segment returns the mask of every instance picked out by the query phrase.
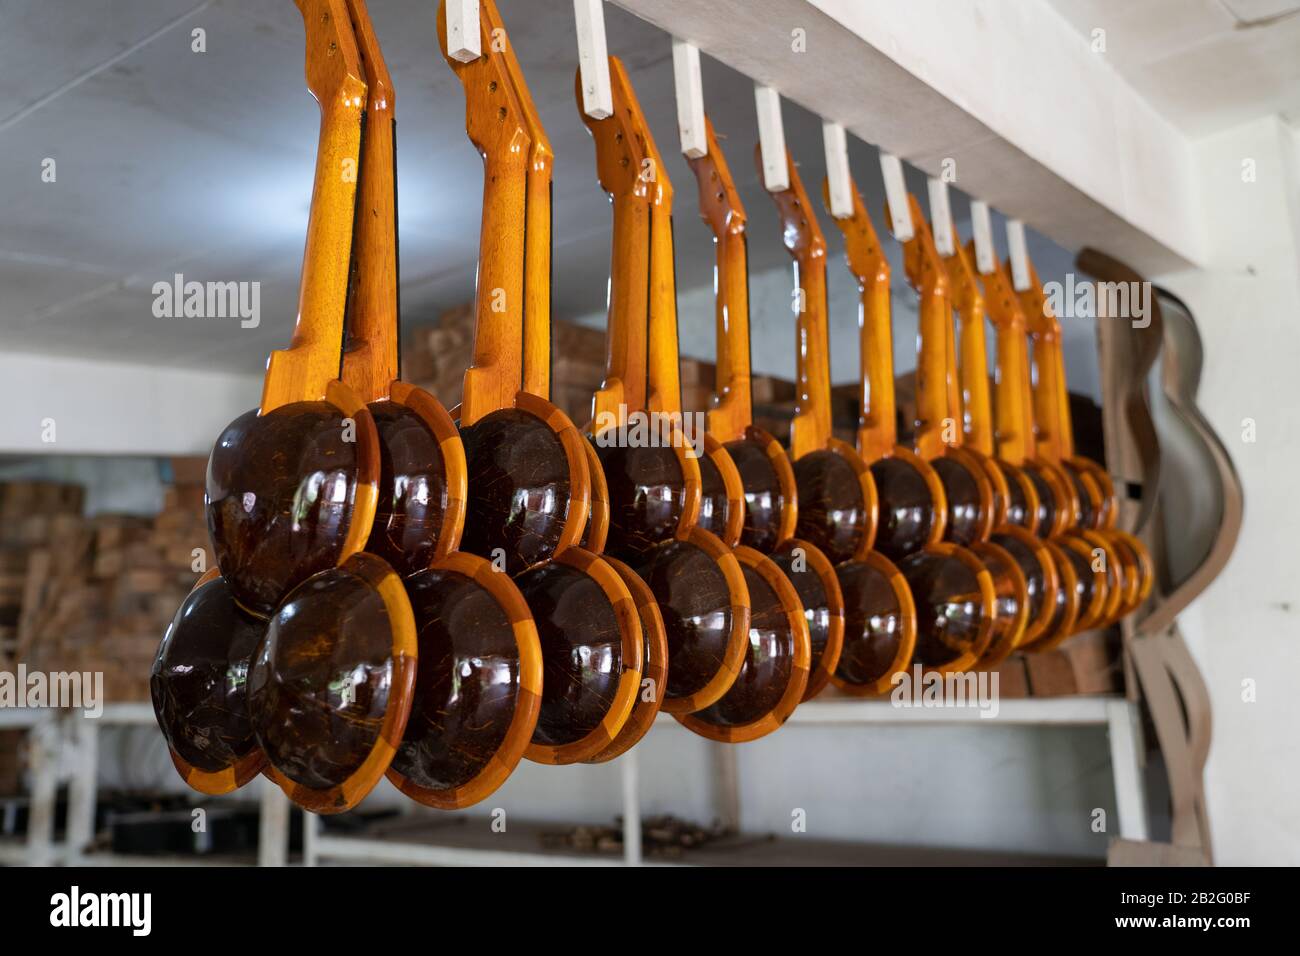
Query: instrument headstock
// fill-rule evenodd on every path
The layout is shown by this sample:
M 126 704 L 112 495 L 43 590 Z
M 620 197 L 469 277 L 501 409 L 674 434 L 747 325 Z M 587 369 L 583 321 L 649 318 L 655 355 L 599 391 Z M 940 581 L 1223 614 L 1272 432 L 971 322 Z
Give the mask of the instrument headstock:
M 466 92 L 466 130 L 469 138 L 484 156 L 527 150 L 531 144 L 523 109 L 516 97 L 509 77 L 505 54 L 495 49 L 485 6 L 480 6 L 481 55 L 467 64 L 447 55 L 445 0 L 442 1 L 437 18 L 440 47 L 448 64 L 461 81 Z
M 887 287 L 890 277 L 890 266 L 856 185 L 850 179 L 850 186 L 853 199 L 853 211 L 850 217 L 835 220 L 845 239 L 846 257 L 850 271 L 864 288 L 869 288 L 882 281 Z M 829 209 L 830 202 L 830 183 L 827 179 L 823 185 L 823 199 Z
M 705 156 L 687 159 L 697 179 L 701 217 L 718 239 L 728 235 L 744 234 L 747 220 L 745 211 L 728 165 L 717 140 L 715 131 L 710 119 L 705 115 L 705 133 L 708 152 Z
M 913 238 L 904 243 L 904 268 L 909 281 L 915 290 L 922 295 L 929 294 L 947 296 L 950 290 L 946 271 L 938 254 L 931 232 L 915 195 L 908 193 L 908 200 L 914 231 Z
M 613 197 L 652 197 L 651 185 L 658 178 L 654 147 L 649 142 L 648 127 L 621 61 L 611 56 L 609 60 L 614 113 L 610 116 L 596 121 L 581 110 L 582 90 L 580 73 L 575 74 L 575 92 L 583 121 L 591 133 L 596 145 L 598 178 L 602 188 Z
M 366 93 L 366 76 L 360 65 L 360 56 L 355 38 L 349 24 L 348 13 L 343 0 L 294 0 L 304 19 L 306 34 L 306 77 L 308 88 L 325 110 L 337 105 L 358 110 L 364 108 Z
M 826 249 L 825 239 L 808 196 L 791 155 L 787 152 L 790 184 L 786 190 L 770 194 L 777 207 L 783 229 L 783 243 L 792 256 L 801 261 L 825 257 Z M 755 158 L 761 175 L 763 170 L 761 144 L 755 147 Z

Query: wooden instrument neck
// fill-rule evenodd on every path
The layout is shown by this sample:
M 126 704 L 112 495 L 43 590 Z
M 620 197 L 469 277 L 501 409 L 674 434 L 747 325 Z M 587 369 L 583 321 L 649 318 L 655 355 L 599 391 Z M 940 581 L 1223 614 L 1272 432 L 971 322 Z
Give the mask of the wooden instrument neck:
M 892 454 L 897 442 L 895 385 L 894 378 L 890 288 L 891 269 L 857 188 L 852 183 L 853 209 L 851 216 L 835 220 L 845 239 L 846 257 L 850 271 L 858 279 L 860 299 L 861 404 L 858 433 L 858 448 L 864 460 L 870 462 Z M 823 186 L 824 199 L 829 207 L 829 179 Z
M 330 382 L 339 377 L 347 300 L 363 123 L 367 89 L 355 40 L 343 0 L 296 0 L 306 27 L 306 76 L 309 89 L 320 105 L 322 117 L 300 286 L 298 318 L 289 348 L 271 353 L 260 407 L 263 413 L 293 402 L 323 400 Z
M 983 277 L 984 296 L 995 331 L 996 362 L 995 379 L 995 445 L 998 458 L 1014 465 L 1021 465 L 1032 456 L 1032 414 L 1027 405 L 1029 386 L 1025 319 L 1005 269 L 999 266 Z
M 793 159 L 787 154 L 790 184 L 786 190 L 771 193 L 782 222 L 784 243 L 794 262 L 794 287 L 793 304 L 796 311 L 796 409 L 791 428 L 790 452 L 792 458 L 797 459 L 808 453 L 828 447 L 832 435 L 826 273 L 826 242 Z M 755 148 L 755 159 L 761 174 L 762 156 L 760 146 Z
M 705 116 L 705 133 L 708 152 L 704 157 L 688 159 L 697 180 L 701 215 L 715 237 L 715 274 L 716 368 L 715 405 L 709 412 L 709 431 L 721 442 L 740 439 L 753 421 L 751 383 L 747 257 L 746 215 L 711 121 Z
M 994 455 L 993 421 L 987 363 L 987 345 L 985 325 L 986 307 L 984 297 L 965 249 L 959 244 L 955 244 L 955 251 L 945 262 L 954 293 L 954 301 L 959 331 L 959 377 L 961 394 L 958 405 L 962 413 L 965 443 L 985 455 Z
M 913 238 L 904 244 L 904 263 L 909 282 L 919 295 L 918 318 L 917 409 L 914 444 L 919 455 L 928 459 L 942 455 L 946 447 L 960 443 L 960 433 L 952 406 L 954 368 L 952 364 L 952 322 L 949 281 L 915 197 L 908 196 L 914 230 Z
M 388 399 L 392 382 L 399 378 L 399 264 L 397 248 L 396 201 L 395 97 L 391 79 L 364 0 L 346 0 L 368 86 L 367 117 L 360 176 L 355 247 L 356 278 L 348 318 L 348 349 L 343 358 L 342 380 L 365 402 Z

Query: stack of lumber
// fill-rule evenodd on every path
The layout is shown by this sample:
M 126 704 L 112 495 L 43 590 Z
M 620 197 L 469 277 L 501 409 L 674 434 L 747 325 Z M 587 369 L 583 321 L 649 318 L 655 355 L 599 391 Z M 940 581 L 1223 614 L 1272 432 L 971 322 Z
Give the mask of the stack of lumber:
M 19 523 L 6 526 L 2 563 L 8 583 L 10 568 L 22 567 L 18 604 L 5 610 L 5 619 L 14 619 L 12 660 L 42 671 L 103 672 L 105 700 L 111 702 L 148 700 L 148 675 L 159 642 L 178 606 L 211 559 L 203 510 L 203 459 L 179 459 L 172 461 L 176 483 L 166 488 L 163 509 L 156 518 L 108 514 L 83 519 L 77 495 L 77 512 L 30 513 Z M 0 485 L 0 497 L 9 493 L 16 484 Z M 14 588 L 6 582 L 6 596 Z

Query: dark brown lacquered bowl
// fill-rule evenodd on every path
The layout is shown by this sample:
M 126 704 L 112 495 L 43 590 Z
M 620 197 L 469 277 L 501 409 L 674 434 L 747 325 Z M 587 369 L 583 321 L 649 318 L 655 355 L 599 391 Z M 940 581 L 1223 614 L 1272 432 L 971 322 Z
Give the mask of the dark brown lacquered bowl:
M 429 569 L 406 579 L 405 587 L 418 624 L 419 661 L 410 720 L 386 776 L 401 792 L 423 804 L 443 810 L 471 806 L 494 792 L 514 770 L 530 742 L 541 710 L 543 658 L 534 621 L 521 592 L 508 575 L 496 571 L 488 560 L 459 551 L 442 558 Z
M 822 551 L 803 539 L 789 538 L 773 551 L 770 557 L 791 582 L 800 600 L 810 637 L 810 671 L 803 699 L 808 701 L 820 693 L 831 680 L 838 666 L 843 647 L 845 628 L 845 601 L 835 569 Z
M 744 437 L 725 445 L 740 478 L 744 504 L 740 543 L 770 555 L 780 543 L 792 537 L 797 521 L 797 488 L 793 471 L 788 456 L 775 437 L 751 424 L 746 428 Z
M 1048 601 L 1051 613 L 1047 624 L 1033 641 L 1021 645 L 1034 652 L 1049 650 L 1057 646 L 1067 637 L 1075 632 L 1081 605 L 1081 589 L 1074 561 L 1058 541 L 1039 539 L 1051 556 L 1058 582 L 1055 594 L 1049 592 Z
M 995 595 L 995 612 L 991 637 L 987 648 L 976 666 L 988 669 L 998 667 L 1022 642 L 1029 620 L 1028 582 L 1018 562 L 1008 550 L 990 540 L 972 543 L 970 549 L 981 561 L 991 576 Z
M 458 548 L 464 521 L 467 491 L 466 460 L 460 436 L 446 410 L 425 391 L 397 381 L 391 386 L 392 400 L 371 402 L 368 408 L 379 432 L 380 468 L 378 483 L 378 503 L 373 527 L 365 550 L 386 560 L 400 575 L 406 576 L 428 568 L 433 561 Z
M 908 449 L 897 446 L 890 455 L 878 459 L 869 465 L 879 499 L 879 524 L 874 545 L 874 549 L 894 561 L 941 538 L 947 525 L 947 504 L 946 493 L 938 472 L 927 462 Z
M 855 696 L 877 696 L 890 691 L 894 674 L 905 669 L 915 652 L 918 620 L 917 610 L 910 588 L 896 565 L 874 550 L 862 560 L 842 563 L 835 568 L 845 604 L 845 623 L 843 647 L 832 681 L 841 690 Z
M 1052 540 L 1071 564 L 1074 572 L 1076 592 L 1079 598 L 1079 605 L 1074 627 L 1074 633 L 1092 628 L 1100 622 L 1106 603 L 1106 575 L 1105 570 L 1094 566 L 1093 546 L 1079 537 L 1067 534 Z
M 714 536 L 694 526 L 675 538 L 650 548 L 628 562 L 654 594 L 663 619 L 668 647 L 668 677 L 662 709 L 671 714 L 691 713 L 717 702 L 731 686 L 742 665 L 748 645 L 750 610 L 748 589 L 738 558 Z
M 948 672 L 964 671 L 974 666 L 987 650 L 992 637 L 996 598 L 992 577 L 981 561 L 967 549 L 945 542 L 927 547 L 899 561 L 899 569 L 911 590 L 917 613 L 917 639 L 914 660 L 927 669 Z
M 593 445 L 588 441 L 584 441 L 583 446 L 588 465 L 588 471 L 591 486 L 590 501 L 587 523 L 580 543 L 586 550 L 599 554 L 605 551 L 607 543 L 611 516 L 608 486 L 600 459 Z
M 878 507 L 876 487 L 870 471 L 853 449 L 845 443 L 832 439 L 830 447 L 806 453 L 792 464 L 797 488 L 798 511 L 796 534 L 821 549 L 834 564 L 865 557 L 872 547 L 876 530 Z
M 316 813 L 335 813 L 354 808 L 384 775 L 407 724 L 415 684 L 417 645 L 413 613 L 399 577 L 384 560 L 362 551 L 338 566 L 316 574 L 292 591 L 272 616 L 251 669 L 249 680 L 249 713 L 270 766 L 269 774 L 295 803 Z
M 1023 464 L 1020 469 L 1033 482 L 1039 501 L 1039 508 L 1032 530 L 1042 538 L 1056 537 L 1077 524 L 1076 517 L 1080 505 L 1069 480 L 1061 469 L 1044 461 L 1038 460 Z
M 640 686 L 630 714 L 615 738 L 607 748 L 587 760 L 592 763 L 606 762 L 626 752 L 643 738 L 653 724 L 660 711 L 667 680 L 668 656 L 667 636 L 660 610 L 650 589 L 630 567 L 617 559 L 606 557 L 605 561 L 620 577 L 628 589 L 637 608 L 643 639 L 643 663 Z
M 217 561 L 237 603 L 255 614 L 269 616 L 288 592 L 314 574 L 334 566 L 362 548 L 368 538 L 375 513 L 380 459 L 378 433 L 371 414 L 350 391 L 337 381 L 330 384 L 330 401 L 291 403 L 261 415 L 252 410 L 229 424 L 217 439 L 209 460 L 206 483 L 207 522 Z
M 751 603 L 749 642 L 742 665 L 731 688 L 715 703 L 691 714 L 677 714 L 676 719 L 693 732 L 720 742 L 739 743 L 757 739 L 779 729 L 803 698 L 809 673 L 811 654 L 808 627 L 795 587 L 772 561 L 754 549 L 741 546 L 733 551 L 742 568 Z
M 526 392 L 518 392 L 513 406 L 489 413 L 460 431 L 467 464 L 469 496 L 461 549 L 492 560 L 504 558 L 505 571 L 513 575 L 540 564 L 578 542 L 584 530 L 590 503 L 590 488 L 583 440 L 566 415 L 552 403 Z
M 987 471 L 976 454 L 967 448 L 949 446 L 942 455 L 929 461 L 942 482 L 947 504 L 947 522 L 944 534 L 944 540 L 963 546 L 968 546 L 976 541 L 986 540 L 994 526 L 995 511 L 994 490 Z
M 1022 468 L 999 459 L 989 459 L 993 467 L 999 470 L 1002 474 L 1007 492 L 1007 497 L 1003 511 L 1005 524 L 1024 528 L 1032 532 L 1037 528 L 1040 506 L 1036 484 Z
M 610 524 L 606 542 L 606 552 L 635 566 L 637 557 L 660 543 L 673 538 L 698 515 L 700 495 L 692 495 L 688 472 L 691 467 L 698 468 L 698 462 L 687 463 L 683 450 L 675 447 L 650 446 L 634 441 L 624 431 L 610 429 L 595 438 L 596 450 L 607 484 L 610 502 Z
M 1025 581 L 1024 601 L 1026 610 L 1025 628 L 1017 643 L 1018 647 L 1031 644 L 1045 633 L 1056 611 L 1061 583 L 1054 559 L 1044 542 L 1022 527 L 1006 524 L 997 529 L 989 540 L 1009 554 L 1016 563 Z
M 700 512 L 696 525 L 717 536 L 727 547 L 734 547 L 740 543 L 745 522 L 744 491 L 741 476 L 727 449 L 711 435 L 706 434 L 703 441 L 704 453 L 696 459 L 700 469 L 702 490 Z
M 248 712 L 247 675 L 268 622 L 245 613 L 238 606 L 215 568 L 202 577 L 179 608 L 161 643 L 150 675 L 150 690 L 155 714 L 176 768 L 188 785 L 202 793 L 218 796 L 241 787 L 265 768 L 266 758 L 258 743 Z
M 569 548 L 552 560 L 515 578 L 536 623 L 543 661 L 542 702 L 537 724 L 526 757 L 540 763 L 556 765 L 587 760 L 609 747 L 627 720 L 639 689 L 644 651 L 640 617 L 630 592 L 615 570 L 600 557 L 580 548 Z
M 1094 566 L 1099 563 L 1104 574 L 1105 584 L 1104 598 L 1100 615 L 1095 622 L 1096 626 L 1107 626 L 1119 618 L 1125 595 L 1135 590 L 1133 576 L 1126 568 L 1126 557 L 1115 543 L 1099 532 L 1085 529 L 1075 532 L 1075 536 L 1081 539 L 1091 547 L 1092 561 Z

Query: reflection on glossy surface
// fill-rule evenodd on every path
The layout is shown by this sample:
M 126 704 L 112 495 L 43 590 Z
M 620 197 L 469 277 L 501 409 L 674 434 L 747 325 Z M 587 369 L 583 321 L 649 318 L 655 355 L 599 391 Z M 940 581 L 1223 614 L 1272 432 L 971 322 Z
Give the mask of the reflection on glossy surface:
M 516 581 L 534 616 L 541 645 L 543 662 L 542 702 L 533 742 L 560 746 L 580 740 L 596 729 L 613 706 L 623 668 L 622 635 L 614 609 L 605 593 L 591 576 L 568 565 L 552 562 L 518 576 Z
M 797 536 L 806 539 L 824 552 L 834 564 L 851 558 L 863 536 L 869 532 L 870 517 L 857 473 L 844 457 L 831 450 L 818 450 L 805 455 L 793 464 L 799 504 Z
M 939 476 L 944 488 L 948 506 L 948 518 L 944 539 L 960 545 L 969 545 L 979 538 L 981 527 L 980 495 L 977 480 L 963 462 L 949 456 L 940 456 L 930 462 Z
M 569 462 L 560 439 L 546 422 L 526 411 L 510 408 L 494 411 L 460 432 L 466 455 L 469 494 L 461 549 L 491 560 L 497 548 L 505 551 L 506 571 L 512 575 L 552 557 L 567 520 L 571 487 Z
M 378 506 L 366 550 L 383 558 L 400 574 L 404 576 L 426 569 L 432 560 L 448 503 L 447 479 L 439 441 L 422 418 L 405 405 L 390 401 L 379 401 L 368 405 L 380 435 L 380 474 L 378 486 Z
M 1079 600 L 1079 618 L 1083 619 L 1088 613 L 1096 592 L 1094 573 L 1089 557 L 1066 544 L 1063 539 L 1060 550 L 1070 562 L 1073 567 L 1076 578 L 1075 587 Z
M 1079 527 L 1084 528 L 1093 528 L 1098 517 L 1098 512 L 1093 506 L 1094 497 L 1097 497 L 1097 493 L 1082 476 L 1078 469 L 1067 462 L 1061 462 L 1061 471 L 1068 476 L 1079 504 L 1080 511 L 1079 518 Z
M 890 580 L 882 571 L 864 562 L 853 561 L 837 565 L 835 569 L 845 601 L 845 629 L 843 647 L 836 673 L 837 678 L 854 685 L 871 684 L 889 674 L 898 655 L 903 636 L 903 613 Z
M 655 547 L 630 563 L 651 589 L 658 601 L 667 634 L 669 670 L 665 699 L 688 697 L 705 687 L 722 669 L 730 640 L 733 621 L 731 595 L 724 575 L 716 560 L 702 549 L 688 542 L 673 540 Z
M 1006 507 L 1006 523 L 1032 531 L 1036 523 L 1035 516 L 1029 514 L 1030 505 L 1020 481 L 1019 469 L 993 459 L 994 466 L 1001 469 L 1006 480 L 1009 494 Z
M 1010 552 L 996 544 L 981 542 L 975 545 L 977 555 L 990 573 L 994 590 L 994 612 L 988 657 L 996 655 L 1000 661 L 1008 654 L 1023 632 L 1024 618 L 1021 614 L 1023 573 L 1017 576 L 1018 565 Z
M 222 577 L 197 587 L 186 598 L 167 629 L 151 671 L 150 688 L 155 715 L 170 748 L 186 762 L 204 773 L 217 773 L 232 767 L 258 748 L 258 744 L 249 718 L 247 696 L 248 671 L 267 624 L 238 609 Z
M 780 520 L 786 503 L 777 474 L 763 444 L 747 439 L 741 439 L 726 444 L 725 448 L 732 457 L 740 476 L 744 491 L 745 515 L 741 543 L 767 554 L 778 545 Z
M 637 554 L 673 536 L 685 506 L 686 484 L 676 452 L 670 447 L 626 447 L 628 435 L 613 436 L 606 433 L 596 445 L 608 486 L 611 506 L 610 529 L 606 547 L 608 553 L 632 563 Z
M 779 703 L 792 677 L 795 641 L 785 610 L 773 588 L 751 567 L 741 564 L 751 602 L 751 616 L 747 647 L 743 664 L 732 686 L 719 701 L 695 714 L 696 718 L 707 723 L 725 726 L 740 726 L 752 723 L 769 714 Z
M 289 779 L 310 789 L 323 791 L 342 784 L 357 772 L 379 739 L 394 679 L 394 626 L 377 585 L 388 565 L 363 551 L 339 566 L 316 575 L 290 593 L 271 619 L 250 675 L 249 707 L 258 738 L 271 764 Z
M 466 575 L 432 569 L 412 576 L 405 583 L 417 623 L 418 663 L 414 703 L 404 736 L 391 767 L 416 785 L 429 790 L 449 790 L 465 785 L 481 773 L 504 742 L 520 698 L 520 653 L 509 618 L 493 595 Z
M 1032 482 L 1039 497 L 1039 507 L 1034 526 L 1031 530 L 1040 537 L 1047 537 L 1051 535 L 1057 512 L 1056 496 L 1051 485 L 1037 465 L 1027 463 L 1022 469 Z
M 700 512 L 697 522 L 698 526 L 722 539 L 726 538 L 726 527 L 729 511 L 729 502 L 721 472 L 711 456 L 704 454 L 697 459 L 702 479 L 702 495 Z
M 928 540 L 935 516 L 933 496 L 923 476 L 911 462 L 899 457 L 886 457 L 873 462 L 870 467 L 878 492 L 880 521 L 874 546 L 877 551 L 894 560 L 923 546 Z
M 354 428 L 346 428 L 343 411 L 328 402 L 304 402 L 282 406 L 261 417 L 254 409 L 232 422 L 217 439 L 210 458 L 206 482 L 208 525 L 218 564 L 236 600 L 257 613 L 269 615 L 288 591 L 316 573 L 334 566 L 341 555 L 351 521 L 356 488 L 358 444 Z
M 832 618 L 826 588 L 820 576 L 806 559 L 797 555 L 798 545 L 792 541 L 771 554 L 770 558 L 792 583 L 803 606 L 805 619 L 809 629 L 811 651 L 810 664 L 810 673 L 816 672 L 826 648 L 830 634 Z M 799 570 L 795 569 L 797 557 L 798 561 Z
M 1008 552 L 1019 567 L 1025 578 L 1027 589 L 1027 605 L 1029 621 L 1036 621 L 1041 613 L 1046 596 L 1046 579 L 1043 567 L 1034 551 L 1022 540 L 1010 534 L 998 532 L 990 536 L 990 541 Z
M 976 572 L 958 559 L 929 551 L 920 551 L 899 561 L 899 567 L 907 581 L 915 602 L 918 621 L 916 660 L 926 666 L 938 667 L 953 662 L 965 654 L 978 651 L 982 613 L 981 593 Z

